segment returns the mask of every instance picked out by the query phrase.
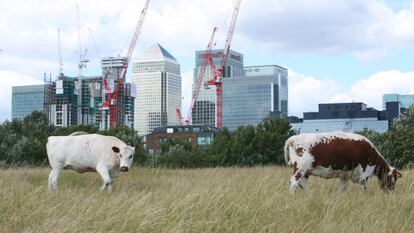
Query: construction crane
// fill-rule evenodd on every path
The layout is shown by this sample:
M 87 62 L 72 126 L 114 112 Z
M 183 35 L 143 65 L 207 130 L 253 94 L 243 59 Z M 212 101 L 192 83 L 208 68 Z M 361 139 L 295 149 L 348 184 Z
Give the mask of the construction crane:
M 77 104 L 78 104 L 77 108 L 78 114 L 78 123 L 82 123 L 80 124 L 86 123 L 84 117 L 84 115 L 82 103 L 82 99 L 81 97 L 83 93 L 82 92 L 82 76 L 83 78 L 82 72 L 83 68 L 86 68 L 86 66 L 89 61 L 88 59 L 85 59 L 87 52 L 87 47 L 82 54 L 82 51 L 81 35 L 80 30 L 80 13 L 79 6 L 80 5 L 76 4 L 77 25 L 78 39 L 78 51 L 79 55 L 78 72 L 78 86 L 76 87 L 76 91 L 78 96 L 78 100 Z
M 110 124 L 110 128 L 114 128 L 117 126 L 118 112 L 118 108 L 122 106 L 117 105 L 117 100 L 119 96 L 119 92 L 120 92 L 124 82 L 129 63 L 141 30 L 147 11 L 150 0 L 146 0 L 139 19 L 137 24 L 135 28 L 135 31 L 131 40 L 130 45 L 118 78 L 117 80 L 117 84 L 112 94 L 108 84 L 108 80 L 105 78 L 103 81 L 105 91 L 107 96 L 107 100 L 103 102 L 101 109 L 104 110 L 109 110 Z
M 184 122 L 188 125 L 189 125 L 191 116 L 192 116 L 192 112 L 199 94 L 201 85 L 203 82 L 207 65 L 209 64 L 208 58 L 211 57 L 211 47 L 212 49 L 215 33 L 217 32 L 217 28 L 215 26 L 214 28 L 210 38 L 207 48 L 203 56 L 203 60 L 199 73 L 199 77 L 197 80 L 195 87 L 193 91 L 191 105 L 186 117 L 184 121 L 183 119 L 180 109 L 178 107 L 176 110 L 177 117 L 181 126 Z
M 58 77 L 63 76 L 63 62 L 61 50 L 61 43 L 60 28 L 58 28 L 58 55 L 59 69 L 59 73 Z
M 208 56 L 208 62 L 212 71 L 214 78 L 208 81 L 208 85 L 212 85 L 216 86 L 216 119 L 218 128 L 223 128 L 222 121 L 222 109 L 223 105 L 222 92 L 222 78 L 224 74 L 225 67 L 230 49 L 231 44 L 233 35 L 235 28 L 237 18 L 239 11 L 241 0 L 236 0 L 236 3 L 234 9 L 226 40 L 225 45 L 222 56 L 221 62 L 217 70 L 214 64 L 212 56 Z

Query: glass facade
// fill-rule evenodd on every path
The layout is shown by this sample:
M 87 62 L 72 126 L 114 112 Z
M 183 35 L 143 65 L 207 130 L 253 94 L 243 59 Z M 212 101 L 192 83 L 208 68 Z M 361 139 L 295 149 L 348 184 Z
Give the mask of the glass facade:
M 16 86 L 12 87 L 12 119 L 15 118 L 23 119 L 25 116 L 30 115 L 34 111 L 44 111 L 45 91 L 45 85 L 31 85 L 27 86 Z
M 384 94 L 383 97 L 383 109 L 387 108 L 386 107 L 386 103 L 389 102 L 399 102 L 400 106 L 398 107 L 403 108 L 408 108 L 412 105 L 414 104 L 414 93 L 413 95 L 409 95 L 391 94 Z
M 275 65 L 266 65 L 264 66 L 248 66 L 244 67 L 245 77 L 248 78 L 253 78 L 255 77 L 259 79 L 270 78 L 272 81 L 274 89 L 272 90 L 272 94 L 273 102 L 271 111 L 275 113 L 278 117 L 283 118 L 288 118 L 288 69 Z
M 389 112 L 385 111 L 379 111 L 373 108 L 369 107 L 365 104 L 361 102 L 353 102 L 349 103 L 326 103 L 318 105 L 318 112 L 303 112 L 304 117 L 302 122 L 298 121 L 291 124 L 293 128 L 303 133 L 322 132 L 342 131 L 349 132 L 363 131 L 365 129 L 380 132 L 384 132 L 388 130 L 389 126 L 389 120 L 388 118 Z
M 192 124 L 204 124 L 214 126 L 216 125 L 216 86 L 211 86 L 203 85 L 200 89 L 199 95 L 195 104 L 192 114 Z M 224 71 L 223 80 L 232 77 L 242 77 L 244 73 L 243 68 L 243 54 L 230 50 L 228 59 Z M 203 57 L 206 51 L 196 51 L 196 55 L 195 60 L 196 66 L 194 71 L 194 75 L 193 84 L 197 83 L 199 77 L 199 73 L 201 66 L 203 62 Z M 211 52 L 213 59 L 214 64 L 217 68 L 219 66 L 222 58 L 223 50 L 212 50 Z M 211 69 L 207 66 L 203 84 L 214 78 L 212 74 Z M 195 87 L 193 86 L 193 92 Z
M 378 120 L 378 118 L 352 118 L 350 119 L 331 119 L 309 120 L 304 120 L 303 123 L 292 123 L 292 128 L 302 133 L 307 133 L 328 132 L 339 131 L 352 132 L 363 131 L 364 129 L 377 131 L 382 133 L 388 130 L 388 120 Z
M 264 118 L 269 117 L 270 114 L 275 107 L 275 102 L 273 98 L 275 96 L 274 90 L 278 88 L 274 82 L 275 80 L 269 77 L 254 77 L 252 78 L 234 78 L 223 80 L 223 127 L 227 127 L 231 131 L 235 130 L 242 125 L 255 125 L 261 122 Z
M 150 134 L 154 129 L 162 126 L 178 124 L 175 109 L 181 105 L 181 85 L 180 66 L 174 58 L 160 45 L 156 44 L 147 50 L 147 51 L 138 61 L 133 64 L 133 69 L 132 82 L 136 85 L 137 91 L 135 101 L 134 127 L 140 136 Z

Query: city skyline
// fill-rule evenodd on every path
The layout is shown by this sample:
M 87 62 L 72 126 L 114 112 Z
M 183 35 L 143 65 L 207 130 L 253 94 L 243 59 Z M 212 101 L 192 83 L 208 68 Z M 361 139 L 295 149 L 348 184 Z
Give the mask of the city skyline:
M 414 1 L 377 1 L 373 0 L 299 1 L 292 2 L 280 0 L 266 1 L 249 1 L 243 0 L 231 49 L 244 54 L 245 66 L 258 65 L 279 65 L 289 69 L 289 115 L 296 115 L 316 109 L 318 103 L 334 102 L 361 101 L 380 110 L 382 93 L 414 94 L 414 71 L 412 64 L 414 49 Z M 75 1 L 16 1 L 11 3 L 0 2 L 0 35 L 7 35 L 0 38 L 0 97 L 4 100 L 0 106 L 0 122 L 11 117 L 11 86 L 42 83 L 44 72 L 58 75 L 57 28 L 61 28 L 62 53 L 65 75 L 77 76 L 78 43 Z M 193 75 L 195 50 L 205 50 L 212 27 L 219 26 L 216 49 L 222 49 L 234 1 L 198 1 L 178 0 L 176 1 L 154 1 L 150 3 L 147 16 L 132 61 L 136 60 L 148 46 L 158 42 L 174 54 L 182 68 L 184 101 L 182 109 L 186 111 L 191 100 L 191 86 Z M 144 1 L 126 1 L 101 2 L 97 1 L 79 2 L 82 48 L 88 48 L 87 57 L 90 61 L 83 75 L 96 75 L 101 73 L 99 61 L 103 57 L 124 54 Z M 129 81 L 132 73 L 129 69 L 127 76 Z

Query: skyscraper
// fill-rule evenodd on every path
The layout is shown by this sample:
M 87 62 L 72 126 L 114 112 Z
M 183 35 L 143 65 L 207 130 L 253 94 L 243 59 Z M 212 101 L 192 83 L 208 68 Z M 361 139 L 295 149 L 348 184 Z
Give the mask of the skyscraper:
M 135 89 L 133 85 L 127 83 L 123 83 L 123 87 L 119 89 L 119 94 L 116 100 L 116 125 L 120 126 L 124 125 L 132 127 L 133 123 L 133 115 L 131 107 L 134 102 Z M 123 66 L 126 61 L 126 57 L 108 57 L 101 60 L 102 71 L 102 75 L 104 79 L 106 79 L 111 93 L 113 93 L 116 88 L 118 84 L 119 77 Z M 110 126 L 110 114 L 108 110 L 103 110 L 105 111 L 101 111 L 101 116 L 100 129 L 108 129 Z M 102 87 L 101 97 L 104 102 L 108 100 L 106 90 Z
M 176 59 L 165 49 L 158 43 L 149 48 L 137 61 L 133 63 L 133 68 L 132 83 L 136 85 L 137 91 L 135 102 L 135 106 L 134 127 L 140 136 L 146 135 L 152 132 L 155 128 L 163 126 L 178 124 L 175 109 L 181 105 L 181 83 L 180 66 Z
M 274 65 L 267 66 L 253 66 L 245 67 L 246 77 L 237 77 L 223 80 L 223 126 L 231 130 L 236 130 L 239 126 L 246 125 L 255 125 L 259 123 L 266 117 L 273 117 L 280 118 L 287 117 L 287 99 L 288 95 L 287 74 L 287 70 L 282 67 Z
M 30 115 L 32 111 L 44 111 L 45 91 L 45 85 L 29 85 L 25 86 L 16 86 L 12 87 L 12 119 L 15 118 L 23 119 L 25 116 Z
M 216 124 L 216 86 L 205 86 L 207 85 L 201 87 L 199 94 L 192 113 L 192 124 L 205 124 L 213 126 L 217 125 Z M 228 59 L 224 69 L 223 79 L 234 77 L 242 77 L 244 72 L 243 71 L 243 54 L 230 50 Z M 196 51 L 196 56 L 195 60 L 196 66 L 194 72 L 194 78 L 193 83 L 196 83 L 198 79 L 201 66 L 203 62 L 203 58 L 206 51 Z M 211 52 L 214 64 L 218 68 L 222 59 L 223 50 L 212 50 Z M 214 78 L 211 71 L 208 66 L 204 77 L 204 84 L 209 80 Z

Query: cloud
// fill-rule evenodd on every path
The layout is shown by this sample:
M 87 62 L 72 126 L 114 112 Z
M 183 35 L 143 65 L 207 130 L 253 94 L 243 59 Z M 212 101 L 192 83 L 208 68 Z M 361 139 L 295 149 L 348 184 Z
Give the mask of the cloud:
M 304 112 L 312 111 L 310 112 L 318 111 L 318 104 L 322 103 L 359 102 L 365 102 L 369 107 L 373 107 L 382 111 L 382 98 L 383 94 L 391 93 L 406 94 L 414 94 L 414 72 L 408 72 L 404 73 L 397 70 L 382 71 L 371 75 L 365 79 L 357 82 L 352 85 L 347 89 L 335 81 L 329 78 L 321 79 L 297 73 L 289 69 L 289 115 L 299 116 L 302 117 Z
M 393 50 L 412 46 L 414 39 L 414 3 L 409 4 L 408 8 L 395 11 L 383 1 L 369 0 L 364 1 L 356 0 L 341 0 L 331 1 L 325 0 L 305 1 L 274 0 L 263 4 L 257 4 L 256 1 L 244 2 L 242 7 L 249 10 L 241 11 L 241 18 L 238 25 L 240 33 L 248 39 L 245 43 L 259 45 L 256 47 L 264 47 L 268 51 L 295 53 L 318 53 L 335 54 L 350 53 L 361 59 L 366 60 L 374 59 L 382 56 Z
M 2 102 L 0 106 L 0 123 L 7 119 L 11 119 L 11 100 L 12 86 L 42 84 L 43 82 L 33 77 L 23 74 L 12 71 L 0 71 L 0 98 Z

